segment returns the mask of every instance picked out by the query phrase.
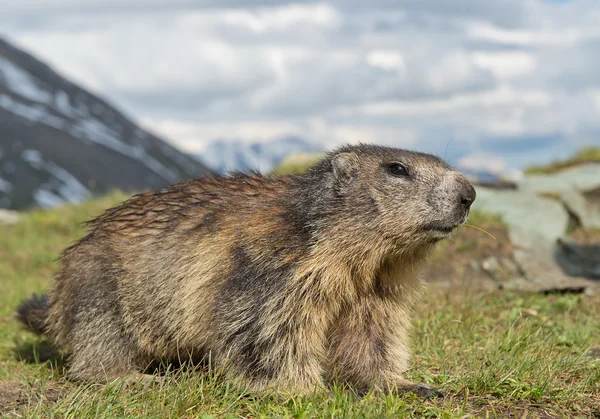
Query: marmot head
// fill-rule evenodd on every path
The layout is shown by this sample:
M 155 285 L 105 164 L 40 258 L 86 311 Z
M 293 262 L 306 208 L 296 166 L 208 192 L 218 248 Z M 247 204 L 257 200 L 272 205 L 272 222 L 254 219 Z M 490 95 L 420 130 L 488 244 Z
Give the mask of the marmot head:
M 393 240 L 399 240 L 407 244 L 431 243 L 449 236 L 453 230 L 467 220 L 470 208 L 476 196 L 475 190 L 462 174 L 456 171 L 441 158 L 428 154 L 392 148 L 368 145 L 344 147 L 330 154 L 328 158 L 331 164 L 334 186 L 337 196 L 353 206 L 364 221 L 365 227 L 374 229 Z

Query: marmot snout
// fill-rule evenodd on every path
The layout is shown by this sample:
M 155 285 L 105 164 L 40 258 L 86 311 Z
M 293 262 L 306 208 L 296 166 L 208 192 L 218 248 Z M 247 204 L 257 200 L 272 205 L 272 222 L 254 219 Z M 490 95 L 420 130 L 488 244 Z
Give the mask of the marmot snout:
M 337 379 L 359 388 L 405 388 L 420 392 L 427 388 L 404 380 L 409 358 L 408 335 L 413 309 L 420 285 L 420 270 L 434 244 L 466 220 L 476 190 L 444 161 L 432 155 L 378 146 L 361 145 L 339 148 L 303 174 L 281 177 L 236 174 L 229 177 L 216 176 L 182 182 L 160 190 L 138 195 L 91 221 L 89 234 L 64 252 L 49 303 L 42 299 L 22 306 L 20 318 L 34 329 L 48 334 L 68 358 L 68 373 L 73 379 L 104 380 L 139 372 L 152 361 L 211 356 L 211 365 L 224 370 L 228 377 L 252 391 L 269 389 L 308 392 Z

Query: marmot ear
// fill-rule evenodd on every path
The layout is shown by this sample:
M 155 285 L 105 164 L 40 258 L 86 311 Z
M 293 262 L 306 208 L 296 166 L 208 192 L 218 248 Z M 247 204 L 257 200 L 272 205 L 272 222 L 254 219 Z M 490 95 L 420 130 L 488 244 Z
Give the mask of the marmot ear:
M 333 170 L 334 176 L 339 186 L 346 186 L 352 179 L 355 175 L 358 169 L 358 159 L 356 154 L 352 152 L 344 152 L 336 155 L 332 158 L 331 162 Z

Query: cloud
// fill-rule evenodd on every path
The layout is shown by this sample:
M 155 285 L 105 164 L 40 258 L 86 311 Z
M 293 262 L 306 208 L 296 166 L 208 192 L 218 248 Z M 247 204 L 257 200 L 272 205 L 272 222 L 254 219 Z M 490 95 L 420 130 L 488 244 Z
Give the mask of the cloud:
M 10 38 L 42 58 L 61 72 L 110 98 L 148 126 L 190 151 L 201 150 L 207 142 L 220 137 L 266 140 L 285 135 L 305 136 L 332 145 L 342 142 L 382 142 L 442 153 L 450 141 L 450 153 L 459 156 L 481 156 L 487 145 L 494 144 L 500 154 L 509 168 L 526 160 L 515 158 L 502 144 L 525 144 L 534 137 L 551 144 L 559 137 L 563 148 L 552 145 L 545 153 L 569 152 L 585 142 L 600 143 L 600 99 L 600 6 L 593 0 L 554 2 L 535 0 L 429 0 L 402 2 L 389 0 L 359 1 L 250 1 L 134 0 L 126 3 L 113 0 L 24 0 L 10 4 L 10 13 L 0 16 L 0 23 Z
M 507 166 L 506 161 L 500 156 L 482 153 L 474 153 L 462 157 L 458 162 L 458 166 L 463 169 L 474 171 L 486 171 L 493 174 L 500 175 L 506 170 Z
M 489 70 L 498 79 L 503 79 L 521 77 L 530 74 L 535 70 L 536 60 L 533 54 L 522 51 L 508 52 L 474 52 L 472 56 L 474 63 L 480 67 Z

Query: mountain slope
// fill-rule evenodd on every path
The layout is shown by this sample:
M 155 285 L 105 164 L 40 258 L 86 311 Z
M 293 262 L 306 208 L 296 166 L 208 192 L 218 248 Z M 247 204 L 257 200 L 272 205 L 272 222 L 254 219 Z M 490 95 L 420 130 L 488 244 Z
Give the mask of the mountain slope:
M 111 189 L 142 190 L 161 187 L 182 179 L 201 176 L 209 171 L 204 165 L 139 127 L 110 104 L 60 76 L 46 65 L 0 38 L 0 208 L 19 209 L 34 206 L 51 207 L 64 202 L 78 202 L 96 192 L 105 192 Z
M 236 170 L 242 171 L 257 170 L 261 172 L 266 173 L 279 164 L 289 154 L 316 152 L 323 151 L 323 147 L 301 138 L 291 136 L 284 137 L 261 143 L 250 143 L 238 140 L 219 140 L 212 143 L 204 149 L 198 158 L 214 170 L 220 173 Z

